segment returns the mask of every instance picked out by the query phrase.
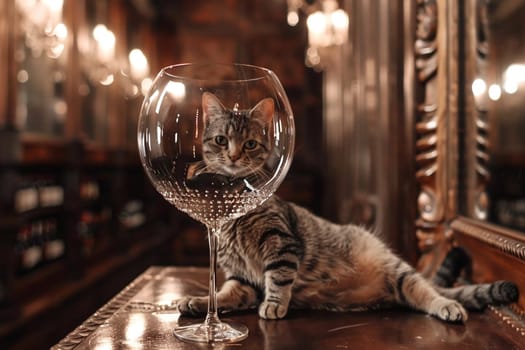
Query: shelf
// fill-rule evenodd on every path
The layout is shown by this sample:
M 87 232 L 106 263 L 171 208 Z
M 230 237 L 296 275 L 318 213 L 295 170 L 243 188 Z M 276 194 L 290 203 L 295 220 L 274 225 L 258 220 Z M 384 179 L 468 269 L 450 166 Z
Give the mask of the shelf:
M 65 261 L 55 265 L 47 267 L 35 275 L 26 277 L 19 281 L 15 289 L 18 294 L 36 283 L 50 287 L 32 298 L 25 296 L 25 300 L 20 309 L 20 313 L 17 318 L 6 323 L 0 323 L 0 340 L 9 336 L 14 332 L 26 326 L 38 318 L 50 313 L 78 294 L 85 292 L 93 288 L 100 288 L 99 281 L 118 273 L 119 269 L 125 269 L 127 265 L 140 260 L 142 256 L 152 254 L 162 259 L 162 254 L 157 253 L 169 247 L 168 242 L 173 236 L 165 226 L 157 225 L 142 228 L 148 235 L 149 239 L 137 242 L 121 253 L 108 255 L 102 259 L 93 260 L 81 275 L 73 276 L 59 282 L 50 284 L 46 279 L 58 274 L 67 274 Z M 151 234 L 154 230 L 155 234 Z
M 21 145 L 22 152 L 21 153 L 21 163 L 26 165 L 33 164 L 44 164 L 48 165 L 53 164 L 64 164 L 68 159 L 68 146 L 64 139 L 42 137 L 24 134 Z
M 24 274 L 16 277 L 16 282 L 13 289 L 14 293 L 19 300 L 24 301 L 30 297 L 30 295 L 34 293 L 34 286 L 40 286 L 39 289 L 43 291 L 60 281 L 66 276 L 68 275 L 68 268 L 66 259 L 63 257 L 55 261 L 46 262 L 44 265 L 36 267 L 35 269 Z
M 57 205 L 59 206 L 39 207 L 30 210 L 18 213 L 21 220 L 26 221 L 31 221 L 52 216 L 57 216 L 62 214 L 64 210 L 64 205 Z
M 18 135 L 21 146 L 20 157 L 8 158 L 0 169 L 0 208 L 1 252 L 0 265 L 4 267 L 0 272 L 0 349 L 6 344 L 24 342 L 24 334 L 31 331 L 33 339 L 53 339 L 58 331 L 66 329 L 79 315 L 99 306 L 99 302 L 112 291 L 148 265 L 157 262 L 168 262 L 172 255 L 164 253 L 172 248 L 170 232 L 176 219 L 165 210 L 166 202 L 149 186 L 136 153 L 83 144 L 77 141 L 57 140 Z M 21 271 L 21 253 L 24 253 L 25 266 L 30 266 L 34 247 L 42 248 L 50 237 L 61 240 L 65 248 L 63 255 L 56 260 L 43 260 L 28 271 Z M 132 219 L 134 214 L 144 216 L 144 224 L 128 229 L 122 221 L 122 212 Z M 40 222 L 45 226 L 47 221 L 52 222 L 53 234 L 38 236 Z M 83 221 L 91 227 L 84 227 L 89 238 L 83 242 L 81 234 Z M 126 206 L 136 200 L 141 206 Z M 82 252 L 92 245 L 92 250 L 87 255 Z

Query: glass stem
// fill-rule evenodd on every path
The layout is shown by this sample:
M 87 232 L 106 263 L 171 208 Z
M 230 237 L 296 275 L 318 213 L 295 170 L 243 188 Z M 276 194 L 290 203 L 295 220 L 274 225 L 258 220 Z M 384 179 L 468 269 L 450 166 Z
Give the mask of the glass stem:
M 217 267 L 217 254 L 218 242 L 220 230 L 220 226 L 216 225 L 215 227 L 208 227 L 209 252 L 210 254 L 210 265 L 209 288 L 209 293 L 208 310 L 207 315 L 205 320 L 205 324 L 209 326 L 216 326 L 220 324 L 220 320 L 218 316 L 217 299 L 216 279 Z

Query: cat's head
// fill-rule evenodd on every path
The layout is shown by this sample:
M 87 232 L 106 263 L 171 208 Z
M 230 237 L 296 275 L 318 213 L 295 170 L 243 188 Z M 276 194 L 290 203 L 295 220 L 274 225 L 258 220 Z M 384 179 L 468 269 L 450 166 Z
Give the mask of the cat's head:
M 203 160 L 206 165 L 206 171 L 213 172 L 228 176 L 239 177 L 244 177 L 264 171 L 263 167 L 272 149 L 271 137 L 272 129 L 272 122 L 275 111 L 274 99 L 268 98 L 262 99 L 252 108 L 248 110 L 227 109 L 215 95 L 205 91 L 202 96 L 202 105 L 204 126 L 203 137 Z

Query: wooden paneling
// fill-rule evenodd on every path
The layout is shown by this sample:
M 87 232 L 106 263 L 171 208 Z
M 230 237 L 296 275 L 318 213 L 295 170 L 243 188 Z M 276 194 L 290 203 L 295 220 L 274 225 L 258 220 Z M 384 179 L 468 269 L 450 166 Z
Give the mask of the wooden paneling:
M 0 282 L 0 347 L 34 348 L 67 331 L 64 327 L 75 324 L 109 294 L 98 294 L 100 288 L 114 292 L 123 283 L 121 278 L 112 278 L 122 271 L 127 278 L 149 263 L 207 263 L 208 255 L 207 242 L 200 229 L 161 198 L 148 181 L 138 158 L 135 134 L 141 96 L 129 104 L 118 79 L 111 87 L 98 91 L 109 108 L 91 108 L 94 99 L 85 99 L 86 58 L 79 50 L 81 35 L 91 36 L 91 29 L 87 22 L 86 6 L 96 4 L 90 0 L 64 0 L 64 20 L 70 34 L 66 43 L 67 58 L 63 67 L 67 111 L 63 134 L 52 136 L 26 132 L 23 125 L 15 126 L 17 87 L 14 47 L 21 44 L 16 20 L 14 0 L 0 3 L 0 70 L 8 82 L 0 87 Z M 128 0 L 101 1 L 105 23 L 117 36 L 116 62 L 126 62 L 132 36 L 149 59 L 152 78 L 162 66 L 186 61 L 212 61 L 249 63 L 269 67 L 281 78 L 298 119 L 297 150 L 289 181 L 283 185 L 282 195 L 311 208 L 318 209 L 318 176 L 320 172 L 322 103 L 320 96 L 321 75 L 304 67 L 304 52 L 306 45 L 305 25 L 293 28 L 286 24 L 286 2 L 260 0 L 249 2 L 241 0 L 177 2 L 165 1 L 162 9 L 150 17 L 140 13 Z M 43 220 L 53 220 L 66 247 L 65 255 L 56 261 L 41 263 L 20 273 L 20 232 Z M 22 213 L 17 209 L 16 197 L 26 187 L 37 192 L 49 183 L 63 190 L 63 202 L 49 207 L 36 206 Z M 132 200 L 141 202 L 145 221 L 139 227 L 127 227 L 123 219 L 127 206 Z M 85 117 L 107 122 L 108 130 L 101 133 L 107 140 L 91 140 L 86 130 Z M 76 309 L 77 314 L 68 312 L 67 308 Z M 57 315 L 64 320 L 51 321 Z M 187 236 L 181 228 L 188 228 Z

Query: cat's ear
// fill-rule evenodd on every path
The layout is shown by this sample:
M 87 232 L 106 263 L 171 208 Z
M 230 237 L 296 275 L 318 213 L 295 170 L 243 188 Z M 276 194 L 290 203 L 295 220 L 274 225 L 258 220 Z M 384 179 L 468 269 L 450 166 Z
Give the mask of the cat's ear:
M 271 123 L 271 120 L 272 122 L 275 111 L 275 107 L 274 100 L 271 98 L 266 98 L 262 100 L 251 110 L 251 115 L 261 120 L 266 124 Z
M 222 117 L 224 113 L 225 108 L 218 98 L 213 94 L 209 92 L 204 92 L 202 96 L 202 103 L 203 117 L 204 125 L 208 125 L 211 120 L 218 117 Z

